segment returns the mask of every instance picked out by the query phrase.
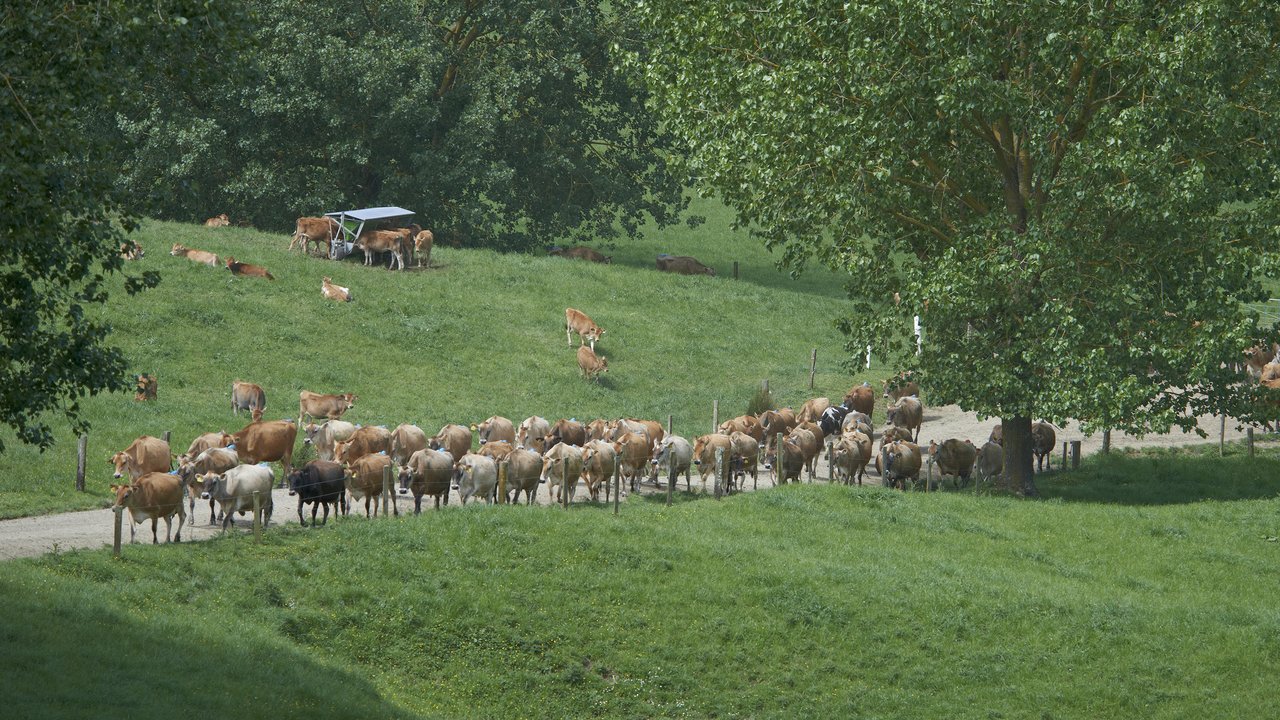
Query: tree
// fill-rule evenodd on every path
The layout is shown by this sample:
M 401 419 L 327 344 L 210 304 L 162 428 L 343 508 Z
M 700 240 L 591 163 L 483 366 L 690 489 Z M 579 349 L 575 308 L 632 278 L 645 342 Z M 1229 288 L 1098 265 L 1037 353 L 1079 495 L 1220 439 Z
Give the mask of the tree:
M 120 114 L 120 128 L 128 149 L 121 184 L 151 215 L 195 220 L 223 210 L 263 227 L 291 228 L 295 217 L 352 206 L 399 205 L 414 209 L 440 240 L 502 248 L 540 248 L 554 238 L 590 239 L 636 233 L 646 214 L 667 225 L 685 205 L 682 182 L 667 170 L 664 135 L 644 106 L 643 82 L 614 61 L 621 48 L 632 44 L 624 11 L 604 11 L 595 0 L 548 2 L 541 0 L 404 0 L 358 4 L 328 0 L 301 5 L 291 0 L 248 0 L 257 22 L 248 43 L 203 47 L 211 73 L 191 74 L 180 65 L 149 89 L 134 111 Z
M 638 59 L 655 93 L 654 107 L 688 150 L 691 168 L 795 267 L 815 257 L 851 273 L 852 310 L 841 323 L 855 349 L 869 342 L 901 350 L 911 316 L 921 316 L 927 341 L 916 363 L 932 400 L 1002 417 L 1013 486 L 1034 494 L 1028 445 L 1031 417 L 1079 418 L 1087 432 L 1107 426 L 1141 433 L 1190 426 L 1197 412 L 1230 409 L 1248 416 L 1250 399 L 1232 388 L 1237 378 L 1227 366 L 1259 333 L 1240 303 L 1265 297 L 1259 279 L 1276 271 L 1279 146 L 1275 140 L 1280 24 L 1276 8 L 1245 1 L 997 3 L 985 0 L 822 3 L 802 0 L 759 11 L 756 2 L 645 0 L 638 12 L 652 37 L 650 55 Z
M 201 7 L 195 2 L 188 15 L 148 5 L 144 16 L 134 15 L 130 4 L 114 2 L 25 2 L 0 9 L 0 138 L 0 302 L 0 421 L 12 429 L 20 441 L 46 449 L 54 442 L 47 414 L 59 411 L 78 433 L 88 429 L 78 406 L 84 396 L 132 388 L 123 354 L 109 344 L 110 325 L 94 313 L 106 301 L 108 276 L 123 272 L 121 250 L 134 223 L 112 190 L 116 172 L 102 161 L 110 151 L 91 124 L 127 91 L 118 84 L 126 70 L 137 71 L 148 66 L 146 51 L 188 43 Z M 159 281 L 155 272 L 125 276 L 124 288 L 132 294 Z

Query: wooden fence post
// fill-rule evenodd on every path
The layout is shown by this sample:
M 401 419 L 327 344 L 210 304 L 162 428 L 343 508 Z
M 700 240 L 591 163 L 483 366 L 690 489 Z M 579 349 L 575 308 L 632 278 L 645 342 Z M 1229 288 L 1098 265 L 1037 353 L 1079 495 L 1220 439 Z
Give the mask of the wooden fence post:
M 1254 455 L 1254 427 L 1249 427 L 1246 432 L 1246 436 L 1248 451 L 1248 456 L 1253 459 Z
M 1226 418 L 1224 413 L 1220 418 L 1220 439 L 1219 443 L 1220 457 L 1225 455 L 1225 432 Z
M 778 480 L 783 478 L 783 453 L 782 449 L 783 435 L 780 431 L 775 437 L 774 487 L 778 486 Z M 785 479 L 782 481 L 785 483 Z
M 253 531 L 255 543 L 261 544 L 262 534 L 262 514 L 261 491 L 254 491 L 253 496 Z
M 162 438 L 167 445 L 170 441 L 171 431 L 167 430 L 162 433 Z
M 1067 465 L 1068 449 L 1068 441 L 1063 441 L 1062 448 L 1062 459 L 1061 468 L 1065 469 Z
M 1071 442 L 1071 468 L 1074 470 L 1079 468 L 1081 456 L 1081 441 L 1075 440 Z
M 816 358 L 817 348 L 813 348 L 811 352 L 811 368 L 809 382 L 809 387 L 812 391 L 814 385 L 816 370 Z
M 87 444 L 88 438 L 87 434 L 81 434 L 78 440 L 77 453 L 77 467 L 75 483 L 76 491 L 85 492 L 85 480 L 87 453 Z
M 667 434 L 671 434 L 673 426 L 673 417 L 670 413 L 667 418 L 666 431 Z
M 735 260 L 733 263 L 733 279 L 738 281 L 739 277 L 739 262 Z
M 117 559 L 121 557 L 122 526 L 123 512 L 125 508 L 122 506 L 113 506 L 114 514 L 114 529 L 113 556 Z

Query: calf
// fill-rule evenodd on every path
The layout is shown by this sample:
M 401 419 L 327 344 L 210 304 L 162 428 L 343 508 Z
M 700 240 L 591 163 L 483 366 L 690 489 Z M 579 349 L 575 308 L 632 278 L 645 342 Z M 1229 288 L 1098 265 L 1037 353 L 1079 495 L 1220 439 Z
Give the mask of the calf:
M 334 284 L 328 276 L 322 278 L 322 283 L 321 287 L 322 297 L 340 302 L 350 302 L 352 298 L 349 288 Z
M 380 503 L 389 502 L 394 514 L 398 516 L 398 510 L 393 497 L 383 499 L 383 482 L 385 470 L 393 465 L 391 459 L 387 454 L 367 454 L 350 463 L 343 463 L 345 485 L 353 500 L 359 501 L 362 497 L 365 501 L 366 517 L 370 517 L 377 512 Z
M 265 268 L 260 266 L 236 261 L 233 256 L 228 256 L 225 263 L 226 268 L 234 275 L 240 275 L 262 277 L 268 280 L 275 280 L 274 276 Z
M 249 410 L 254 419 L 260 419 L 266 405 L 265 393 L 259 385 L 238 380 L 233 380 L 231 392 L 231 407 L 234 414 L 238 414 L 242 410 Z
M 595 343 L 607 332 L 601 328 L 586 314 L 573 308 L 565 308 L 567 345 L 571 346 L 572 334 L 577 333 L 580 338 L 580 345 L 590 344 L 592 351 L 594 351 Z
M 497 484 L 497 467 L 492 459 L 477 454 L 467 453 L 455 465 L 453 489 L 458 490 L 461 504 L 465 506 L 467 500 L 473 497 L 480 497 L 487 503 L 491 503 L 494 497 Z
M 545 452 L 540 482 L 549 484 L 558 488 L 553 501 L 558 503 L 563 502 L 566 492 L 568 500 L 572 501 L 578 480 L 582 474 L 583 466 L 583 449 L 579 446 L 561 442 Z
M 153 401 L 157 399 L 158 385 L 158 379 L 153 375 L 144 373 L 136 376 L 136 389 L 134 400 L 139 402 L 148 401 Z
M 304 444 L 311 444 L 316 448 L 319 459 L 326 460 L 333 460 L 336 443 L 349 439 L 355 432 L 356 426 L 349 422 L 338 420 L 328 420 L 320 425 L 310 424 L 306 426 Z
M 650 478 L 656 485 L 659 472 L 668 472 L 668 480 L 673 483 L 678 475 L 683 472 L 686 478 L 686 489 L 691 491 L 691 468 L 693 457 L 693 448 L 686 438 L 676 435 L 666 435 L 658 445 L 651 461 L 651 474 Z
M 912 441 L 918 441 L 923 415 L 922 405 L 918 399 L 912 396 L 905 396 L 900 398 L 885 411 L 888 422 L 895 426 L 909 430 L 914 430 Z
M 714 277 L 716 274 L 715 270 L 703 264 L 695 258 L 688 256 L 674 256 L 666 254 L 659 254 L 656 258 L 656 268 L 661 271 L 689 275 L 705 274 Z
M 553 248 L 549 251 L 549 255 L 563 257 L 571 259 L 580 259 L 603 264 L 610 264 L 612 259 L 611 256 L 606 256 L 593 249 L 583 246 L 575 246 L 566 249 L 557 247 Z
M 377 426 L 358 427 L 348 440 L 336 443 L 334 450 L 334 461 L 341 463 L 351 463 L 365 456 L 377 453 L 391 453 L 392 433 L 383 427 Z
M 949 475 L 954 478 L 953 482 L 955 487 L 959 488 L 970 478 L 977 453 L 976 447 L 969 441 L 952 438 L 946 440 L 940 445 L 935 441 L 931 441 L 929 451 L 939 471 L 939 484 L 945 483 L 945 478 Z
M 514 444 L 516 440 L 516 434 L 515 427 L 509 419 L 499 416 L 492 416 L 472 428 L 476 432 L 481 446 L 490 441 L 503 441 Z
M 340 464 L 324 460 L 313 460 L 288 475 L 289 496 L 298 496 L 297 510 L 301 526 L 307 526 L 304 514 L 304 504 L 312 503 L 311 526 L 316 527 L 316 515 L 319 508 L 323 506 L 324 512 L 321 524 L 326 524 L 331 503 L 334 507 L 335 518 L 339 513 L 345 496 L 345 472 Z
M 585 346 L 581 346 L 577 351 L 577 362 L 584 378 L 591 381 L 598 382 L 600 377 L 598 376 L 608 371 L 608 362 L 606 357 L 597 355 L 593 350 Z
M 357 397 L 352 393 L 332 394 L 321 394 L 302 389 L 299 394 L 299 423 L 303 422 L 308 418 L 319 418 L 323 417 L 333 420 L 340 418 L 345 412 L 353 408 Z
M 601 439 L 589 441 L 584 448 L 582 460 L 583 467 L 581 477 L 585 481 L 590 498 L 594 501 L 599 501 L 599 490 L 602 485 L 606 486 L 614 475 L 617 468 L 617 453 L 613 445 Z
M 125 449 L 114 454 L 109 461 L 115 468 L 114 478 L 119 479 L 128 474 L 131 482 L 150 472 L 167 472 L 173 467 L 169 444 L 161 439 L 145 435 L 137 438 Z
M 433 449 L 446 449 L 454 458 L 458 463 L 465 455 L 469 453 L 472 445 L 472 431 L 467 427 L 455 424 L 447 424 L 428 442 L 428 446 Z
M 153 544 L 158 544 L 157 521 L 162 517 L 166 523 L 166 542 L 181 542 L 181 528 L 185 522 L 186 512 L 183 506 L 184 485 L 178 476 L 164 472 L 148 472 L 136 478 L 129 484 L 111 484 L 110 489 L 115 495 L 114 507 L 128 508 L 132 521 L 130 525 L 130 543 L 136 542 L 135 526 L 150 518 L 153 532 Z M 171 538 L 172 518 L 176 514 L 180 518 L 176 535 Z
M 399 475 L 400 494 L 412 492 L 414 499 L 414 514 L 420 514 L 423 494 L 434 497 L 435 509 L 440 510 L 442 502 L 447 506 L 450 487 L 454 469 L 454 458 L 444 450 L 423 449 L 414 453 L 402 468 Z
M 425 266 L 430 268 L 431 264 L 431 254 L 434 240 L 433 233 L 429 230 L 421 230 L 415 235 L 413 240 L 414 246 L 414 254 L 416 258 L 416 263 L 418 267 L 423 267 L 424 264 L 423 259 L 425 255 Z
M 212 267 L 218 267 L 219 260 L 216 254 L 205 251 L 187 248 L 180 244 L 174 244 L 171 249 L 171 255 L 185 257 L 189 260 Z
M 531 505 L 535 497 L 543 467 L 543 457 L 530 449 L 515 449 L 507 458 L 507 490 L 510 494 L 509 501 L 514 504 L 518 502 L 520 493 L 524 491 L 526 498 L 526 504 Z
M 363 251 L 365 255 L 364 265 L 369 266 L 373 265 L 374 252 L 390 252 L 392 256 L 387 269 L 394 269 L 398 266 L 401 271 L 405 269 L 404 257 L 405 239 L 403 232 L 393 230 L 367 230 L 360 235 L 354 244 L 355 247 Z
M 211 473 L 201 476 L 204 486 L 200 498 L 218 501 L 220 511 L 224 517 L 221 529 L 226 530 L 229 525 L 234 525 L 233 513 L 253 510 L 255 493 L 259 498 L 262 511 L 262 524 L 264 528 L 269 522 L 273 506 L 271 490 L 274 483 L 274 475 L 267 464 L 255 465 L 245 464 L 232 468 L 220 474 Z

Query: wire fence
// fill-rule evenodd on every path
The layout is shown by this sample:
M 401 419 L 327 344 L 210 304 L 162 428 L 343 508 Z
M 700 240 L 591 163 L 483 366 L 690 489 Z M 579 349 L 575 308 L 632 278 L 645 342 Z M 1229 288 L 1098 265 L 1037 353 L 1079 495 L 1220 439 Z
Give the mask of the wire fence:
M 1270 298 L 1265 302 L 1243 304 L 1247 309 L 1255 311 L 1259 314 L 1259 326 L 1269 328 L 1280 322 L 1280 298 Z

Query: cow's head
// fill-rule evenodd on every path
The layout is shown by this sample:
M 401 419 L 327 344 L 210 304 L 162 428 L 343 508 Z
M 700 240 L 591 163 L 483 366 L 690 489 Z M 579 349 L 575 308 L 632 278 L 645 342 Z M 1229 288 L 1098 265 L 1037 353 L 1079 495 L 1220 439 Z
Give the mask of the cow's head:
M 117 479 L 123 478 L 127 472 L 131 471 L 134 466 L 133 458 L 124 452 L 118 452 L 107 461 L 115 467 L 113 477 Z
M 298 488 L 301 483 L 303 475 L 302 469 L 294 469 L 287 477 L 288 495 L 293 496 L 297 495 Z
M 128 501 L 136 488 L 136 485 L 130 484 L 112 484 L 108 486 L 115 497 L 115 501 L 112 507 L 125 507 Z
M 399 487 L 399 494 L 409 494 L 409 486 L 415 479 L 415 474 L 410 464 L 407 464 L 400 469 L 398 477 Z
M 352 441 L 336 441 L 333 448 L 334 460 L 345 465 L 346 452 Z
M 175 243 L 171 249 L 171 255 L 176 256 L 184 255 L 187 251 L 187 248 L 181 244 Z
M 209 473 L 197 476 L 197 480 L 203 483 L 203 489 L 200 494 L 200 498 L 206 500 L 210 499 L 217 491 L 219 487 L 225 484 L 224 476 L 216 473 Z
M 345 409 L 350 411 L 353 407 L 357 399 L 357 395 L 350 393 L 345 393 L 341 395 L 341 396 L 345 402 Z
M 304 444 L 313 444 L 315 436 L 317 435 L 320 430 L 320 426 L 310 422 L 304 429 Z

